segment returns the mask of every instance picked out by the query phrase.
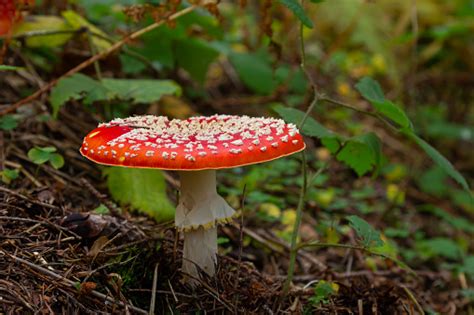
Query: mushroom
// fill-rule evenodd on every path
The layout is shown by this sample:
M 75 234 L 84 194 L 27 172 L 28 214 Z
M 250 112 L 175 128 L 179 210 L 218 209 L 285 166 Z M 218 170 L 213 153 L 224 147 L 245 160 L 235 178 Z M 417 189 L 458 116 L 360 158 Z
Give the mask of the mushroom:
M 194 277 L 199 277 L 198 267 L 211 276 L 215 273 L 217 246 L 217 225 L 230 222 L 236 213 L 216 191 L 216 169 L 237 167 L 269 161 L 303 150 L 305 146 L 303 139 L 295 125 L 285 123 L 282 119 L 268 118 L 257 118 L 245 116 L 217 115 L 206 117 L 194 117 L 184 120 L 174 119 L 169 121 L 167 117 L 146 115 L 114 120 L 100 125 L 85 137 L 80 151 L 82 155 L 99 164 L 137 168 L 152 168 L 178 171 L 180 178 L 180 197 L 175 216 L 175 226 L 184 233 L 184 242 L 182 271 Z

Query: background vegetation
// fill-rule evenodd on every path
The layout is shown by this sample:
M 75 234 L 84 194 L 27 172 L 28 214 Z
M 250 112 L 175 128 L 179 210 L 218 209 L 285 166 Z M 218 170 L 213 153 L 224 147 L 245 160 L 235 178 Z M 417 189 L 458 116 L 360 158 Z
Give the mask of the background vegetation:
M 299 155 L 264 164 L 221 171 L 219 189 L 233 207 L 243 209 L 243 231 L 237 223 L 220 231 L 221 255 L 237 259 L 221 271 L 228 282 L 209 283 L 201 303 L 184 287 L 174 287 L 186 302 L 171 296 L 158 297 L 156 309 L 168 312 L 216 311 L 211 301 L 234 312 L 365 312 L 458 313 L 473 314 L 474 292 L 474 207 L 471 190 L 474 171 L 474 87 L 474 3 L 470 0 L 436 1 L 425 0 L 333 1 L 209 1 L 42 1 L 18 2 L 14 27 L 3 35 L 0 68 L 0 151 L 3 201 L 0 210 L 5 239 L 27 234 L 32 225 L 11 217 L 41 221 L 49 216 L 58 220 L 73 213 L 105 214 L 105 218 L 122 218 L 152 240 L 152 247 L 140 253 L 133 239 L 86 233 L 75 246 L 76 252 L 63 261 L 58 248 L 40 251 L 41 257 L 73 271 L 68 277 L 78 288 L 51 293 L 57 300 L 29 302 L 32 310 L 50 305 L 57 313 L 70 298 L 89 310 L 105 309 L 95 300 L 85 298 L 86 292 L 108 292 L 125 302 L 148 310 L 150 295 L 139 294 L 141 288 L 150 290 L 154 281 L 163 291 L 178 282 L 179 273 L 167 254 L 176 255 L 172 232 L 165 223 L 172 218 L 175 199 L 174 173 L 97 167 L 82 159 L 77 152 L 82 137 L 101 121 L 138 114 L 151 114 L 182 118 L 198 114 L 224 114 L 278 116 L 301 127 L 308 147 L 304 156 Z M 6 244 L 0 236 L 0 254 L 17 263 L 13 257 L 39 262 L 28 253 L 28 243 Z M 25 307 L 23 302 L 4 295 L 11 304 L 0 301 L 0 308 Z M 28 282 L 38 292 L 38 283 L 0 273 L 7 281 Z M 294 287 L 284 286 L 284 280 L 294 276 Z M 58 230 L 51 227 L 49 241 L 57 238 Z M 248 296 L 231 290 L 246 288 Z M 266 284 L 255 288 L 254 278 Z M 240 260 L 255 267 L 241 267 Z M 143 217 L 154 217 L 159 225 Z M 126 252 L 117 250 L 128 243 Z M 72 267 L 71 260 L 82 262 Z M 34 234 L 29 239 L 45 237 Z

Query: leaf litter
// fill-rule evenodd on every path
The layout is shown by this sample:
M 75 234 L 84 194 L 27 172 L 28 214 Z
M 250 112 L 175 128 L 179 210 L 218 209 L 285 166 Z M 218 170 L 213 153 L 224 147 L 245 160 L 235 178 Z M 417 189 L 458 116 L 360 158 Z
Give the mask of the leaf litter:
M 384 270 L 371 270 L 360 264 L 360 253 L 329 248 L 316 251 L 300 250 L 295 284 L 287 297 L 280 296 L 288 261 L 288 245 L 272 233 L 256 226 L 254 218 L 246 218 L 243 235 L 253 240 L 249 246 L 244 246 L 241 255 L 235 250 L 220 256 L 217 277 L 211 279 L 204 277 L 197 289 L 186 287 L 180 281 L 183 276 L 179 270 L 182 245 L 170 223 L 157 224 L 149 218 L 118 211 L 118 207 L 109 198 L 103 185 L 99 168 L 82 161 L 77 150 L 81 140 L 78 134 L 96 124 L 79 108 L 70 108 L 62 114 L 63 123 L 42 124 L 30 117 L 26 126 L 4 134 L 6 144 L 2 150 L 8 165 L 22 164 L 26 171 L 35 175 L 34 180 L 26 175 L 11 188 L 0 186 L 0 310 L 9 313 L 30 313 L 41 312 L 70 313 L 78 310 L 82 313 L 120 313 L 145 314 L 149 312 L 151 298 L 155 297 L 154 312 L 159 313 L 172 312 L 191 313 L 198 310 L 205 310 L 209 313 L 265 314 L 314 312 L 322 314 L 378 313 L 383 314 L 416 313 L 420 302 L 425 309 L 437 310 L 442 313 L 467 307 L 467 302 L 458 293 L 460 288 L 457 280 L 447 271 L 418 270 L 415 277 L 393 264 Z M 66 167 L 58 171 L 46 163 L 39 166 L 26 162 L 28 147 L 54 145 L 67 159 Z M 314 283 L 323 280 L 337 287 L 337 291 L 313 304 L 310 300 L 315 297 Z M 240 248 L 239 223 L 220 229 L 234 248 Z M 92 210 L 104 204 L 109 214 L 98 214 Z M 340 265 L 349 265 L 353 266 L 345 272 L 338 272 Z M 153 266 L 158 267 L 154 278 Z M 47 136 L 56 139 L 52 144 Z

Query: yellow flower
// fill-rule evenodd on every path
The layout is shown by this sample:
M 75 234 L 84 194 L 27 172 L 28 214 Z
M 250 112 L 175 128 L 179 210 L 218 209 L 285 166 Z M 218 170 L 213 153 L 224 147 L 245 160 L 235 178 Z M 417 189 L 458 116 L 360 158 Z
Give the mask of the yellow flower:
M 342 96 L 346 96 L 346 97 L 351 95 L 352 94 L 352 90 L 349 84 L 345 82 L 342 82 L 337 85 L 337 92 Z
M 404 178 L 407 174 L 407 170 L 404 166 L 400 164 L 396 164 L 387 172 L 384 174 L 385 178 L 389 181 L 394 182 L 398 181 Z
M 388 200 L 394 204 L 399 205 L 400 205 L 404 204 L 405 198 L 405 191 L 401 190 L 399 186 L 395 184 L 388 184 L 386 190 L 386 195 Z
M 318 190 L 315 195 L 316 202 L 323 207 L 328 207 L 333 201 L 336 195 L 335 189 L 334 188 L 330 188 L 328 189 L 322 190 Z
M 364 76 L 371 75 L 373 71 L 372 70 L 369 66 L 365 65 L 360 65 L 355 67 L 350 70 L 350 73 L 353 78 L 360 78 Z
M 294 224 L 296 220 L 296 210 L 291 208 L 284 211 L 283 210 L 282 221 L 281 219 L 282 224 L 286 226 L 288 228 L 292 229 Z
M 281 216 L 281 211 L 279 207 L 274 204 L 270 203 L 262 203 L 259 208 L 259 210 L 267 215 L 268 216 L 277 219 Z
M 376 54 L 372 56 L 371 61 L 372 66 L 375 71 L 383 73 L 386 69 L 386 62 L 384 57 L 380 54 Z

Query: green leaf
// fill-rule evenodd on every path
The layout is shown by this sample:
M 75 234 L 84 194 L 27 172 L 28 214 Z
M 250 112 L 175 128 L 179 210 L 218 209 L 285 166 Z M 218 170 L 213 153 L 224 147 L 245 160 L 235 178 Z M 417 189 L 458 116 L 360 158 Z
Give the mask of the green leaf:
M 64 166 L 64 159 L 62 155 L 55 153 L 54 153 L 50 155 L 49 160 L 50 164 L 56 169 L 58 169 Z
M 34 163 L 39 165 L 49 161 L 54 168 L 58 169 L 64 165 L 64 158 L 60 154 L 56 153 L 57 149 L 54 147 L 36 147 L 28 150 L 28 156 L 30 160 Z
M 37 149 L 47 153 L 52 153 L 57 151 L 58 150 L 54 147 L 48 146 L 50 147 L 38 147 Z
M 462 251 L 458 244 L 451 239 L 439 237 L 431 239 L 418 241 L 416 244 L 416 248 L 425 259 L 433 258 L 434 257 L 439 256 L 455 260 L 460 258 L 462 254 Z
M 70 100 L 76 100 L 81 99 L 86 92 L 88 94 L 93 93 L 101 96 L 95 98 L 104 98 L 105 94 L 106 94 L 101 84 L 93 79 L 85 75 L 81 74 L 75 74 L 71 76 L 61 79 L 58 83 L 53 89 L 51 93 L 50 100 L 53 111 L 53 116 L 56 117 L 61 106 L 65 103 Z M 100 93 L 93 92 L 96 90 L 102 92 Z
M 86 28 L 90 32 L 100 36 L 92 36 L 92 42 L 96 48 L 100 51 L 104 51 L 111 47 L 111 43 L 104 38 L 107 38 L 107 34 L 74 11 L 68 10 L 61 13 L 64 18 L 70 26 L 74 29 Z
M 379 138 L 373 133 L 368 133 L 347 140 L 337 156 L 337 160 L 343 162 L 355 170 L 359 177 L 361 176 L 374 168 L 377 174 L 381 164 L 381 147 Z
M 100 82 L 82 74 L 76 74 L 72 76 L 61 80 L 53 90 L 50 99 L 53 110 L 53 115 L 56 117 L 60 107 L 66 102 L 71 99 L 78 100 L 84 98 L 84 103 L 89 104 L 98 101 L 109 101 L 114 99 L 131 100 L 136 103 L 148 103 L 159 100 L 164 95 L 181 95 L 181 88 L 174 81 L 168 80 L 110 79 L 112 78 L 104 79 Z
M 308 136 L 315 137 L 320 139 L 325 138 L 337 138 L 338 136 L 334 133 L 322 125 L 314 119 L 312 117 L 308 116 L 305 121 L 301 132 Z M 292 123 L 298 126 L 304 118 L 305 113 L 296 109 L 286 107 L 282 105 L 278 105 L 272 108 L 276 112 L 288 123 Z
M 6 183 L 4 184 L 9 184 L 19 176 L 19 170 L 15 169 L 10 169 L 6 168 L 1 171 L 0 172 L 2 182 Z
M 232 52 L 229 56 L 230 63 L 232 64 L 243 83 L 255 92 L 261 94 L 269 94 L 276 88 L 276 83 L 273 77 L 273 73 L 269 58 L 265 55 L 252 53 L 238 53 Z
M 465 258 L 464 261 L 463 265 L 460 271 L 466 273 L 471 276 L 470 277 L 474 279 L 474 255 L 470 255 Z
M 393 121 L 403 128 L 411 128 L 411 123 L 409 119 L 404 110 L 390 101 L 385 99 L 385 97 L 379 83 L 373 79 L 369 77 L 363 77 L 355 86 L 356 88 L 361 94 L 364 98 L 371 102 L 371 103 L 380 114 Z
M 392 258 L 400 267 L 405 269 L 406 265 L 406 264 L 402 262 L 397 259 L 398 254 L 398 250 L 395 243 L 388 240 L 387 241 L 383 241 L 383 245 L 381 246 L 372 247 L 371 250 L 374 253 L 376 253 L 384 255 L 384 256 Z
M 137 74 L 143 71 L 147 68 L 147 66 L 144 62 L 126 54 L 122 53 L 119 57 L 121 63 L 122 69 L 123 72 L 127 74 Z
M 438 138 L 456 139 L 467 141 L 474 141 L 474 126 L 472 126 L 457 124 L 444 121 L 426 121 L 426 131 L 423 133 L 433 138 Z
M 109 210 L 105 205 L 101 204 L 98 207 L 93 210 L 94 213 L 103 215 L 105 214 L 109 214 L 110 211 Z
M 43 164 L 48 161 L 50 157 L 50 153 L 45 151 L 44 151 L 40 148 L 35 147 L 35 148 L 30 149 L 28 152 L 28 157 L 33 163 L 38 164 L 38 165 Z
M 307 91 L 308 83 L 309 85 L 308 80 L 305 73 L 300 69 L 299 69 L 294 72 L 294 73 L 290 74 L 290 79 L 288 83 L 288 87 L 289 91 L 299 95 L 303 95 Z
M 369 133 L 356 137 L 357 141 L 362 141 L 360 142 L 364 143 L 371 149 L 374 160 L 374 173 L 377 174 L 382 164 L 382 151 L 381 142 L 377 135 L 373 132 L 369 132 Z
M 169 80 L 155 80 L 113 79 L 102 79 L 103 86 L 109 91 L 109 97 L 113 97 L 124 100 L 132 100 L 136 103 L 150 103 L 159 100 L 164 95 L 181 95 L 181 87 L 173 81 Z
M 317 283 L 317 284 L 314 289 L 314 295 L 310 298 L 310 302 L 315 306 L 319 306 L 320 303 L 325 304 L 329 303 L 329 298 L 336 292 L 331 284 L 332 283 L 330 283 L 326 281 L 322 280 Z
M 175 57 L 179 66 L 186 70 L 190 74 L 193 79 L 202 84 L 205 80 L 209 65 L 216 59 L 219 54 L 219 52 L 205 41 L 191 38 L 186 38 L 181 40 L 175 41 L 174 45 L 175 49 Z
M 7 65 L 0 65 L 0 71 L 17 71 L 25 68 L 22 67 L 13 66 Z
M 474 214 L 474 202 L 472 192 L 467 190 L 462 190 L 454 189 L 450 191 L 450 197 L 453 203 L 458 206 L 462 207 L 463 209 L 469 213 L 470 213 Z
M 278 1 L 292 11 L 295 16 L 306 26 L 309 28 L 313 28 L 313 23 L 309 17 L 306 14 L 304 9 L 297 0 L 280 0 Z
M 379 83 L 373 79 L 369 77 L 363 77 L 355 86 L 356 88 L 361 94 L 364 98 L 371 102 L 381 102 L 385 101 L 385 97 L 383 92 Z
M 415 177 L 418 184 L 422 191 L 439 197 L 445 196 L 450 192 L 446 188 L 446 180 L 448 176 L 442 168 L 436 165 L 431 168 L 419 176 Z
M 450 176 L 460 184 L 466 191 L 470 191 L 469 186 L 466 180 L 454 167 L 449 160 L 448 160 L 442 155 L 433 147 L 428 143 L 409 130 L 404 130 L 403 133 L 411 139 L 424 150 L 427 155 L 439 166 Z
M 230 242 L 229 238 L 225 237 L 218 237 L 217 240 L 218 245 L 222 245 L 227 244 Z
M 360 177 L 372 169 L 372 166 L 375 162 L 372 153 L 371 149 L 365 144 L 355 141 L 347 141 L 344 146 L 337 156 L 337 160 L 343 162 L 354 170 Z
M 380 236 L 380 233 L 376 230 L 366 221 L 358 216 L 353 215 L 346 218 L 350 222 L 350 226 L 355 230 L 357 234 L 361 239 L 364 247 L 379 247 L 385 245 Z
M 26 37 L 25 42 L 27 47 L 58 47 L 64 45 L 74 34 L 66 32 L 75 30 L 69 26 L 63 18 L 52 15 L 29 15 L 28 18 L 23 21 L 23 23 L 19 23 L 14 33 L 20 36 L 32 32 L 44 31 L 59 32 L 55 34 L 51 34 L 36 36 Z
M 141 54 L 153 62 L 153 65 L 158 68 L 164 67 L 169 68 L 173 68 L 175 65 L 175 54 L 173 50 L 173 42 L 176 37 L 184 37 L 185 35 L 180 36 L 183 30 L 179 27 L 180 25 L 178 22 L 177 29 L 172 30 L 168 28 L 159 28 L 143 35 L 142 39 L 145 46 L 138 48 L 134 47 Z
M 18 122 L 16 118 L 12 115 L 6 115 L 2 117 L 0 117 L 0 129 L 5 130 L 10 130 L 14 129 L 18 126 Z
M 167 197 L 166 192 L 166 184 L 162 172 L 158 170 L 114 167 L 104 169 L 104 173 L 107 177 L 107 182 L 109 190 L 113 198 L 122 204 L 128 204 L 133 208 L 149 215 L 160 221 L 171 220 L 174 216 L 174 209 Z
M 464 297 L 469 301 L 472 303 L 473 301 L 474 303 L 474 289 L 469 288 L 460 290 L 461 295 Z
M 467 219 L 463 217 L 459 216 L 455 216 L 451 214 L 443 209 L 432 205 L 423 205 L 417 209 L 417 211 L 426 212 L 430 213 L 439 218 L 444 222 L 451 225 L 455 229 L 469 233 L 474 233 L 474 225 Z
M 393 121 L 403 128 L 408 128 L 412 129 L 412 124 L 405 112 L 401 108 L 390 101 L 386 100 L 382 102 L 372 102 L 372 104 L 376 109 L 380 113 L 386 117 Z
M 327 137 L 321 139 L 321 143 L 333 154 L 334 154 L 340 149 L 341 145 L 340 140 L 336 138 L 327 138 Z

